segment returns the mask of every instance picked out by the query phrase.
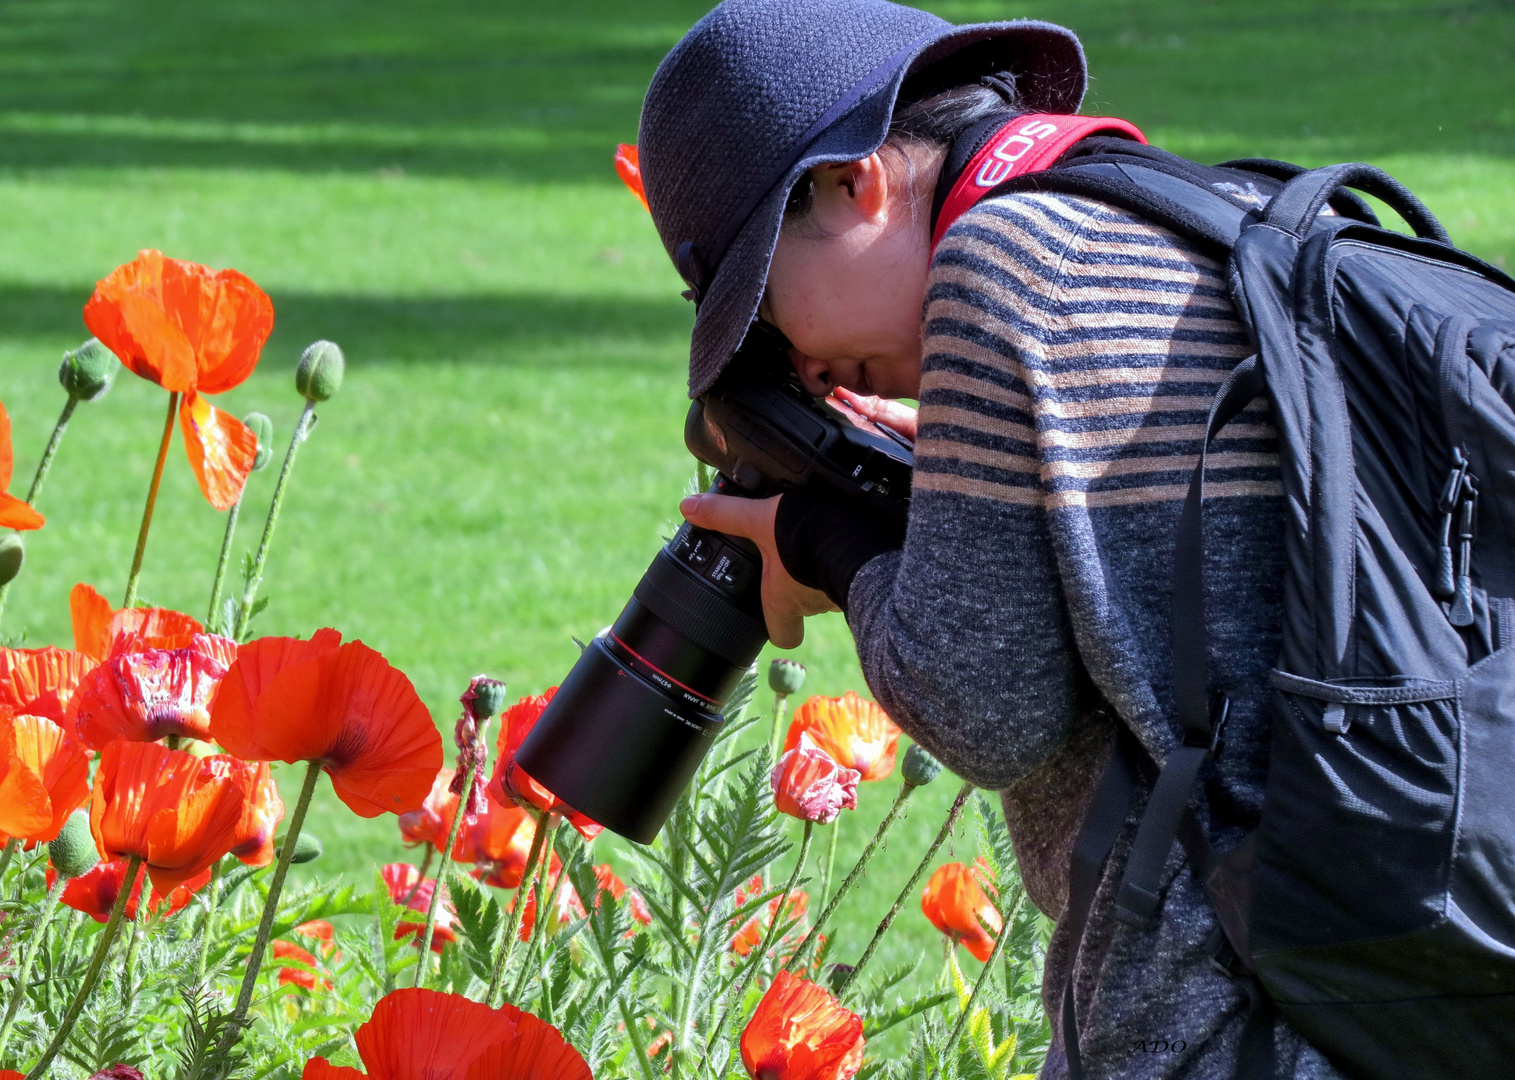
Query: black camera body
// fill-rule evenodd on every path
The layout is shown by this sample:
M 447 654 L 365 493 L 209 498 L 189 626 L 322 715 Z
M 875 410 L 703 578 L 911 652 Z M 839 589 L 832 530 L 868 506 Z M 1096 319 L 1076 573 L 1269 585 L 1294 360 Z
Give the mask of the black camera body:
M 684 524 L 654 559 L 612 628 L 589 644 L 518 751 L 517 763 L 561 800 L 616 833 L 642 844 L 653 841 L 720 730 L 722 707 L 768 639 L 761 606 L 761 558 L 750 541 Z M 865 419 L 834 398 L 815 400 L 800 386 L 778 344 L 752 333 L 718 384 L 691 405 L 685 425 L 685 444 L 698 459 L 718 471 L 712 492 L 760 499 L 806 485 L 822 485 L 853 501 L 860 513 L 879 517 L 880 527 L 900 531 L 908 511 L 913 454 L 908 440 Z

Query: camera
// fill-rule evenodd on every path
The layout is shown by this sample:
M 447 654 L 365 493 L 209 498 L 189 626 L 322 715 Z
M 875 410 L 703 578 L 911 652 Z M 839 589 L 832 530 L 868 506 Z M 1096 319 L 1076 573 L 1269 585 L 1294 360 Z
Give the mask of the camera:
M 721 709 L 768 639 L 760 598 L 761 558 L 749 540 L 683 524 L 653 560 L 614 624 L 589 644 L 518 751 L 517 764 L 564 802 L 612 831 L 641 844 L 653 841 L 722 727 Z M 836 398 L 815 399 L 805 391 L 791 369 L 782 337 L 757 323 L 717 384 L 690 405 L 684 438 L 691 453 L 718 473 L 710 492 L 758 499 L 813 484 L 852 500 L 859 512 L 877 518 L 881 528 L 902 532 L 909 505 L 913 453 L 909 440 L 866 419 Z

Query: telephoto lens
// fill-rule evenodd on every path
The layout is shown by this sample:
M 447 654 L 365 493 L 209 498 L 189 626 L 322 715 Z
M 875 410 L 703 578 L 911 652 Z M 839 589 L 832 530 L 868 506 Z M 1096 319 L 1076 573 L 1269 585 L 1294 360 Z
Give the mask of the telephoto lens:
M 559 799 L 617 834 L 642 844 L 653 841 L 720 731 L 722 707 L 768 639 L 760 600 L 761 560 L 748 541 L 684 524 L 654 559 L 612 627 L 589 644 L 518 751 L 515 761 Z M 738 494 L 723 477 L 710 490 L 727 494 Z

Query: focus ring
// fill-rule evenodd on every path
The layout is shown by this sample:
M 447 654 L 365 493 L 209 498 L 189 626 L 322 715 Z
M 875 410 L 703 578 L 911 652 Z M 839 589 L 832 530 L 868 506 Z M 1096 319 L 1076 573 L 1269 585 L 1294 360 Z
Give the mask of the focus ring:
M 765 625 L 739 609 L 731 599 L 685 570 L 665 551 L 660 551 L 636 587 L 634 597 L 646 608 L 671 628 L 699 647 L 713 653 L 732 664 L 744 668 L 751 664 L 768 639 Z

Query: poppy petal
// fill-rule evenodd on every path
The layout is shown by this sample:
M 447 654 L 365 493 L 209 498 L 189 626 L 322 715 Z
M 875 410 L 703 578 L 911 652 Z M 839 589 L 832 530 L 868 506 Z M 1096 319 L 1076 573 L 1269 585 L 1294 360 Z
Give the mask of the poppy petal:
M 84 679 L 69 706 L 75 732 L 85 745 L 97 750 L 116 737 L 151 742 L 173 734 L 203 740 L 209 739 L 209 704 L 235 656 L 238 648 L 230 638 L 196 634 L 186 648 L 122 651 L 94 669 Z
M 194 349 L 198 367 L 197 390 L 211 395 L 239 386 L 252 372 L 275 322 L 272 301 L 250 278 L 235 270 L 227 269 L 212 273 L 205 266 L 169 259 L 164 272 L 164 297 L 170 311 L 176 315 Z
M 355 1068 L 330 1064 L 327 1059 L 318 1057 L 309 1061 L 302 1072 L 300 1080 L 365 1080 L 366 1074 Z
M 41 776 L 32 770 L 17 752 L 17 735 L 11 721 L 0 722 L 0 831 L 12 837 L 27 836 L 48 829 L 53 817 L 50 798 Z
M 214 777 L 184 792 L 174 805 L 164 807 L 153 814 L 146 829 L 147 869 L 155 891 L 166 895 L 206 870 L 232 848 L 241 818 L 242 789 L 234 778 Z
M 237 658 L 228 671 L 212 706 L 210 728 L 211 737 L 234 756 L 247 760 L 281 760 L 283 755 L 265 746 L 254 720 L 254 704 L 281 671 L 295 663 L 315 658 L 341 645 L 341 634 L 329 627 L 316 631 L 309 640 L 290 637 L 263 637 L 240 647 Z
M 8 413 L 0 403 L 0 490 L 8 490 L 12 478 L 13 466 L 13 454 L 11 424 Z
M 47 718 L 38 716 L 16 716 L 12 722 L 16 755 L 31 773 L 39 778 L 48 797 L 51 813 L 49 822 L 40 829 L 29 831 L 5 830 L 30 841 L 47 842 L 55 839 L 70 814 L 87 800 L 89 795 L 89 753 L 65 732 L 64 728 Z
M 84 320 L 91 333 L 136 374 L 174 392 L 194 389 L 198 375 L 194 350 L 183 329 L 170 314 L 164 303 L 164 281 L 166 264 L 174 263 L 155 250 L 142 250 L 136 259 L 119 267 L 99 282 L 84 309 Z
M 112 608 L 108 600 L 90 585 L 79 583 L 74 586 L 70 593 L 70 609 L 74 639 L 75 650 L 102 660 L 109 650 Z
M 9 494 L 0 493 L 0 527 L 24 531 L 39 529 L 45 524 L 45 517 L 35 510 L 27 503 Z
M 512 1037 L 499 1041 L 488 1047 L 469 1065 L 463 1080 L 593 1080 L 590 1070 L 578 1051 L 568 1044 L 554 1026 L 530 1014 L 507 1005 L 501 1010 L 515 1014 L 516 1031 Z
M 458 995 L 414 988 L 392 991 L 377 1004 L 370 1019 L 357 1030 L 355 1040 L 359 1055 L 373 1080 L 409 1080 L 420 1077 L 461 1079 L 468 1064 L 494 1043 L 511 1038 L 517 1023 L 506 1009 L 497 1010 Z
M 639 162 L 639 152 L 636 144 L 618 144 L 614 161 L 617 174 L 629 190 L 637 197 L 644 209 L 651 212 L 645 193 Z
M 188 458 L 203 494 L 217 510 L 229 510 L 240 498 L 256 457 L 257 439 L 253 431 L 230 414 L 213 406 L 201 395 L 190 391 L 184 398 L 179 413 Z
M 68 704 L 75 694 L 81 680 L 94 668 L 98 661 L 83 653 L 49 646 L 41 649 L 0 649 L 0 709 L 7 709 L 15 713 L 46 717 L 60 724 L 65 720 Z

